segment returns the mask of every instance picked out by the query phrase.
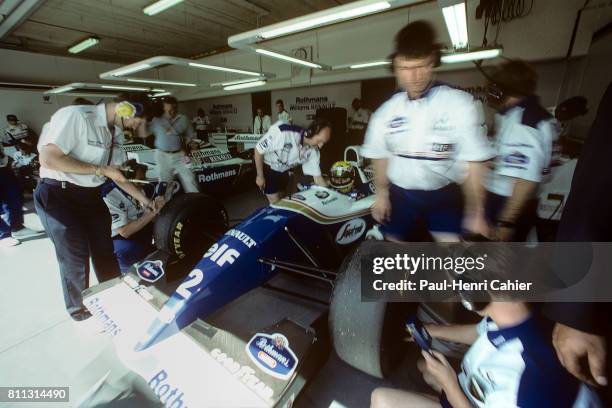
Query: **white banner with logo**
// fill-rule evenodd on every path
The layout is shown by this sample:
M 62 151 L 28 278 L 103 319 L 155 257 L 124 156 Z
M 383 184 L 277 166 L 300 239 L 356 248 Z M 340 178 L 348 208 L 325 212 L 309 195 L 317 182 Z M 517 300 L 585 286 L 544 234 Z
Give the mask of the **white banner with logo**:
M 277 110 L 275 104 L 278 99 L 282 99 L 285 105 L 285 109 L 293 119 L 293 123 L 300 126 L 307 126 L 315 115 L 317 109 L 338 107 L 347 109 L 349 113 L 351 105 L 354 98 L 360 98 L 361 87 L 359 82 L 348 82 L 345 83 L 277 90 L 272 91 L 271 97 L 272 101 L 272 121 L 276 122 L 278 118 Z
M 203 109 L 210 118 L 213 131 L 218 129 L 222 131 L 226 129 L 240 130 L 244 133 L 250 133 L 248 130 L 253 126 L 252 107 L 250 94 L 242 94 L 199 100 L 189 101 L 182 103 L 180 108 L 191 120 L 196 115 L 199 108 Z

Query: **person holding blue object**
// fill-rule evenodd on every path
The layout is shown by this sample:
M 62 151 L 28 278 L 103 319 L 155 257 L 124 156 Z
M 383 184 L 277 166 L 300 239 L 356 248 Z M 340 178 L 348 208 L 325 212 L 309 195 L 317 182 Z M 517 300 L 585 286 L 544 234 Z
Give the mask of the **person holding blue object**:
M 381 231 L 387 240 L 402 241 L 412 240 L 418 225 L 425 225 L 437 241 L 457 241 L 464 228 L 472 232 L 478 232 L 485 227 L 482 183 L 486 168 L 484 162 L 495 156 L 486 137 L 482 108 L 470 94 L 434 80 L 433 68 L 440 64 L 440 45 L 435 42 L 435 32 L 428 23 L 418 21 L 406 25 L 396 36 L 396 50 L 392 57 L 394 74 L 402 91 L 395 94 L 376 111 L 370 119 L 362 149 L 362 156 L 372 159 L 375 171 L 376 199 L 372 212 L 374 219 L 383 225 Z M 466 203 L 464 212 L 464 193 Z
M 444 355 L 432 349 L 421 351 L 424 359 L 417 364 L 425 381 L 438 395 L 385 388 L 375 389 L 371 396 L 371 408 L 434 407 L 471 408 L 502 407 L 539 408 L 544 407 L 567 408 L 598 408 L 603 406 L 595 391 L 565 370 L 558 359 L 551 340 L 552 323 L 531 312 L 529 306 L 522 302 L 508 301 L 508 293 L 474 292 L 459 292 L 462 303 L 467 309 L 484 317 L 480 323 L 473 325 L 447 325 L 423 324 L 424 329 L 433 338 L 471 345 L 461 362 L 461 370 L 458 375 Z M 459 276 L 464 281 L 469 278 L 475 282 L 483 282 L 487 279 L 508 277 L 509 265 L 512 260 L 510 249 L 503 247 L 487 248 L 487 267 L 481 272 L 469 272 Z

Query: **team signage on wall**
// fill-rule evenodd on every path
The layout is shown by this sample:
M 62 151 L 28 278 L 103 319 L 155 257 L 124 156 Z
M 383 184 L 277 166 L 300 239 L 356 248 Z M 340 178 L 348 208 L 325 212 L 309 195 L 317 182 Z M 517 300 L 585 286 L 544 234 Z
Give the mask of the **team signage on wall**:
M 349 82 L 345 83 L 279 90 L 272 91 L 272 120 L 277 121 L 277 113 L 275 105 L 276 100 L 280 99 L 284 100 L 285 108 L 293 119 L 293 123 L 302 126 L 306 126 L 315 116 L 317 109 L 333 108 L 337 107 L 344 108 L 350 111 L 351 104 L 354 98 L 360 98 L 360 82 Z
M 251 98 L 250 94 L 241 94 L 186 102 L 187 107 L 185 113 L 195 115 L 197 109 L 202 108 L 210 118 L 213 129 L 219 128 L 223 130 L 225 128 L 245 131 L 252 127 L 252 120 Z

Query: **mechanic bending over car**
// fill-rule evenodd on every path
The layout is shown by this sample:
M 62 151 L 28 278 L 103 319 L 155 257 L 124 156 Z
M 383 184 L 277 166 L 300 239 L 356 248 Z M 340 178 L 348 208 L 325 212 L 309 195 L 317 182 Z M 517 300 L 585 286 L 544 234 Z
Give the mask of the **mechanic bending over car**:
M 370 120 L 362 150 L 362 156 L 373 159 L 375 174 L 376 200 L 371 211 L 374 219 L 382 224 L 381 232 L 389 241 L 407 241 L 415 233 L 417 225 L 424 224 L 437 241 L 457 241 L 464 228 L 479 234 L 485 225 L 483 208 L 484 194 L 482 183 L 486 168 L 485 162 L 495 156 L 486 137 L 482 107 L 470 94 L 435 81 L 433 69 L 440 65 L 440 45 L 435 42 L 435 32 L 428 22 L 418 21 L 406 25 L 395 37 L 395 51 L 392 55 L 392 68 L 398 84 L 405 92 L 396 93 L 376 111 Z M 462 182 L 466 204 L 460 186 Z M 464 206 L 467 214 L 464 220 Z
M 54 245 L 59 266 L 66 308 L 73 320 L 80 322 L 92 316 L 82 303 L 82 291 L 88 287 L 90 257 L 99 283 L 120 275 L 118 264 L 113 252 L 111 237 L 111 216 L 101 197 L 100 188 L 107 178 L 113 181 L 145 207 L 155 210 L 154 205 L 139 189 L 128 181 L 117 167 L 126 160 L 123 148 L 123 128 L 127 127 L 136 129 L 143 125 L 150 110 L 150 102 L 147 96 L 142 94 L 121 94 L 113 102 L 92 106 L 67 106 L 56 111 L 43 129 L 38 146 L 40 154 L 40 182 L 35 191 L 34 198 L 37 213 L 49 237 Z
M 519 60 L 511 60 L 503 63 L 490 75 L 485 73 L 489 81 L 487 88 L 487 103 L 499 112 L 495 115 L 495 140 L 497 157 L 486 184 L 485 217 L 489 227 L 488 238 L 501 241 L 525 241 L 530 230 L 537 220 L 538 186 L 544 176 L 550 172 L 550 166 L 553 142 L 558 136 L 554 119 L 539 103 L 538 97 L 534 94 L 537 83 L 537 73 L 526 63 Z
M 189 120 L 184 114 L 178 113 L 178 102 L 176 98 L 172 97 L 166 97 L 163 101 L 163 108 L 164 114 L 159 117 L 154 117 L 149 124 L 149 131 L 154 135 L 155 139 L 156 154 L 155 158 L 159 169 L 159 182 L 172 182 L 176 173 L 177 174 L 185 192 L 198 192 L 199 190 L 195 177 L 189 165 L 188 147 L 191 140 L 195 138 L 196 134 Z
M 459 297 L 467 309 L 485 318 L 480 323 L 473 325 L 447 325 L 423 324 L 425 330 L 434 338 L 471 345 L 461 361 L 461 372 L 457 375 L 445 356 L 435 350 L 421 351 L 424 359 L 417 362 L 418 369 L 422 372 L 424 381 L 439 395 L 420 393 L 388 388 L 376 388 L 371 396 L 371 408 L 449 407 L 453 408 L 500 407 L 539 408 L 545 407 L 566 408 L 604 407 L 593 389 L 570 374 L 561 366 L 551 342 L 552 323 L 531 312 L 527 304 L 522 302 L 507 301 L 512 293 L 500 291 L 477 292 L 473 291 L 460 292 Z M 450 271 L 454 279 L 476 282 L 511 279 L 510 273 L 513 260 L 512 250 L 505 246 L 488 246 L 471 253 L 487 254 L 487 267 L 480 272 L 475 270 L 460 275 Z M 457 251 L 466 254 L 462 247 Z
M 277 202 L 284 196 L 290 179 L 289 171 L 293 168 L 302 165 L 303 174 L 313 177 L 316 184 L 322 186 L 327 186 L 327 182 L 322 176 L 320 168 L 320 149 L 331 139 L 331 125 L 326 119 L 316 118 L 306 129 L 293 125 L 276 122 L 258 142 L 255 148 L 254 155 L 257 174 L 256 179 L 256 184 L 265 194 L 270 204 Z
M 127 273 L 130 267 L 155 250 L 153 243 L 153 222 L 165 203 L 164 197 L 160 196 L 153 198 L 153 185 L 146 185 L 152 189 L 148 192 L 142 190 L 149 198 L 153 199 L 155 210 L 147 209 L 142 207 L 116 183 L 111 181 L 106 183 L 101 189 L 102 197 L 110 212 L 112 223 L 112 230 L 111 234 L 113 242 L 114 252 L 118 260 L 121 273 Z M 134 174 L 133 178 L 137 180 L 146 180 L 147 165 L 138 164 L 133 160 L 129 160 L 122 167 Z

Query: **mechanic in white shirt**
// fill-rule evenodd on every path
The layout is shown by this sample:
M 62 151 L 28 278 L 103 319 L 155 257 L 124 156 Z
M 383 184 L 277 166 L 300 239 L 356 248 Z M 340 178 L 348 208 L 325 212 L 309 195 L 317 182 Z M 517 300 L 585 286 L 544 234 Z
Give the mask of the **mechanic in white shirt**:
M 277 114 L 277 122 L 286 123 L 286 124 L 290 124 L 292 123 L 292 119 L 289 114 L 285 109 L 283 100 L 279 98 L 276 102 Z
M 155 205 L 155 211 L 141 207 L 131 196 L 119 187 L 115 182 L 104 184 L 101 192 L 104 201 L 108 208 L 111 216 L 112 236 L 114 251 L 122 274 L 127 273 L 132 265 L 142 260 L 155 249 L 153 242 L 153 222 L 165 203 L 164 198 L 159 196 L 154 199 Z M 133 159 L 125 164 L 131 166 L 136 180 L 145 180 L 147 167 L 136 163 Z
M 437 241 L 457 240 L 464 227 L 471 231 L 477 232 L 486 225 L 484 220 L 482 179 L 486 169 L 484 162 L 492 158 L 494 154 L 487 139 L 482 110 L 470 94 L 434 81 L 433 68 L 439 65 L 440 46 L 434 42 L 435 32 L 428 23 L 419 21 L 406 25 L 396 36 L 396 51 L 393 56 L 393 70 L 402 91 L 395 94 L 374 113 L 370 120 L 362 150 L 362 156 L 373 159 L 375 173 L 376 199 L 372 212 L 374 219 L 383 224 L 381 230 L 386 240 L 401 241 L 421 238 L 413 236 L 417 225 L 425 225 Z M 467 204 L 461 191 L 461 183 L 465 192 Z M 464 206 L 467 211 L 464 220 Z
M 327 186 L 327 182 L 322 176 L 320 168 L 320 149 L 331 139 L 331 126 L 329 122 L 323 119 L 315 119 L 307 129 L 292 125 L 280 123 L 273 124 L 268 132 L 260 139 L 255 148 L 254 157 L 257 172 L 256 181 L 257 186 L 264 192 L 270 204 L 274 203 L 280 200 L 284 194 L 290 179 L 289 171 L 293 168 L 301 165 L 304 174 L 313 177 L 316 185 Z
M 118 167 L 126 158 L 122 147 L 123 127 L 137 128 L 143 124 L 149 108 L 149 100 L 144 94 L 121 94 L 114 102 L 92 106 L 69 106 L 59 109 L 44 128 L 39 143 L 41 180 L 34 194 L 36 210 L 49 237 L 54 244 L 61 276 L 66 309 L 74 321 L 87 320 L 91 315 L 82 303 L 82 291 L 88 287 L 90 257 L 99 283 L 119 276 L 119 268 L 113 252 L 111 237 L 111 216 L 101 197 L 100 187 L 109 178 L 144 205 L 154 210 L 154 204 L 136 187 L 127 180 Z
M 488 92 L 488 103 L 498 111 L 495 117 L 496 129 L 496 156 L 494 170 L 490 173 L 486 185 L 487 194 L 485 208 L 485 216 L 490 228 L 489 237 L 496 240 L 507 241 L 524 241 L 537 220 L 538 188 L 544 177 L 550 173 L 551 156 L 553 142 L 558 136 L 558 128 L 554 119 L 539 103 L 538 97 L 534 95 L 537 81 L 537 74 L 528 64 L 519 60 L 513 60 L 502 63 L 489 77 Z
M 25 145 L 34 149 L 36 143 L 32 132 L 26 124 L 19 122 L 17 116 L 13 114 L 8 114 L 6 118 L 8 126 L 5 130 L 1 141 L 4 146 L 12 146 Z
M 271 121 L 270 116 L 264 113 L 263 109 L 257 108 L 257 113 L 254 119 L 253 130 L 253 134 L 265 134 L 269 129 L 271 125 Z
M 211 121 L 202 108 L 197 110 L 197 116 L 192 120 L 196 133 L 198 139 L 208 143 L 208 133 Z
M 423 324 L 424 328 L 433 338 L 465 344 L 470 346 L 461 363 L 461 371 L 458 376 L 454 369 L 442 353 L 432 350 L 432 354 L 422 350 L 423 360 L 417 361 L 417 367 L 422 372 L 424 381 L 440 395 L 425 394 L 389 388 L 376 388 L 371 395 L 371 408 L 395 407 L 400 408 L 424 407 L 461 408 L 539 408 L 544 407 L 567 408 L 599 408 L 604 406 L 594 390 L 571 375 L 561 366 L 551 340 L 552 323 L 531 312 L 527 303 L 507 300 L 517 295 L 508 290 L 480 291 L 459 292 L 462 303 L 467 309 L 485 318 L 480 323 L 472 325 L 451 325 Z M 513 251 L 505 246 L 489 246 L 471 252 L 487 256 L 486 268 L 479 272 L 475 269 L 460 275 L 455 275 L 455 281 L 482 283 L 496 280 L 503 282 L 512 278 Z M 465 256 L 463 248 L 459 251 Z

